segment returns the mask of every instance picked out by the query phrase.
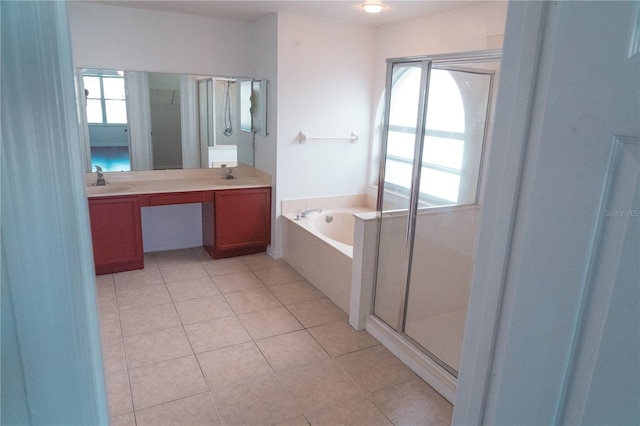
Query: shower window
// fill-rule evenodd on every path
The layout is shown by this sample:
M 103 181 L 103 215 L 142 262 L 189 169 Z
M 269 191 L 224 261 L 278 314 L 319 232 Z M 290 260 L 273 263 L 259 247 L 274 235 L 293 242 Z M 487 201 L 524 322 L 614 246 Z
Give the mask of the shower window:
M 421 69 L 417 67 L 407 67 L 399 64 L 394 72 L 393 81 L 393 90 L 391 100 L 386 158 L 385 189 L 408 195 L 412 172 L 416 131 L 415 118 L 419 108 L 418 88 L 420 87 Z
M 465 134 L 465 112 L 461 93 L 455 80 L 449 71 L 434 69 L 431 73 L 431 90 L 427 112 L 424 147 L 421 175 L 420 198 L 421 202 L 428 205 L 437 205 L 457 203 L 459 192 L 463 162 Z M 387 188 L 401 194 L 409 195 L 410 187 L 406 184 L 411 182 L 416 131 L 415 122 L 415 113 L 419 105 L 415 90 L 419 87 L 421 70 L 415 67 L 405 69 L 397 75 L 393 85 L 394 94 L 390 111 L 385 174 Z

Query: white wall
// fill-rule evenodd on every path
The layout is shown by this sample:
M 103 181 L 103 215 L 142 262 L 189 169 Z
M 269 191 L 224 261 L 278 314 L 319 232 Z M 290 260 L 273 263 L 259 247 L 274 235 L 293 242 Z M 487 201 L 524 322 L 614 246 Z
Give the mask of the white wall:
M 276 217 L 279 217 L 280 201 L 284 199 L 301 198 L 360 193 L 366 189 L 366 172 L 368 164 L 372 76 L 371 70 L 374 64 L 374 30 L 369 27 L 356 25 L 340 21 L 323 20 L 280 13 L 278 20 L 278 76 L 277 107 L 278 117 Z M 353 130 L 361 139 L 356 144 L 346 140 L 310 140 L 303 144 L 298 144 L 298 135 L 300 131 L 308 132 L 310 136 L 349 136 Z M 282 223 L 276 222 L 275 255 L 280 254 Z
M 250 51 L 252 35 L 250 23 L 180 14 L 143 10 L 126 7 L 117 7 L 69 1 L 68 7 L 74 62 L 74 67 L 85 67 L 193 74 L 231 76 L 250 76 L 252 57 L 245 52 Z
M 366 182 L 362 174 L 368 153 L 371 76 L 374 48 L 373 42 L 374 32 L 371 28 L 338 21 L 327 21 L 306 17 L 285 14 L 280 16 L 278 38 L 278 165 L 279 169 L 278 188 L 283 198 L 311 197 L 355 193 L 364 189 Z M 349 136 L 353 130 L 361 139 L 355 143 L 345 140 L 310 140 L 303 144 L 298 144 L 298 133 L 302 130 L 313 136 Z
M 487 49 L 486 36 L 504 34 L 507 5 L 507 1 L 489 1 L 473 6 L 434 14 L 380 27 L 376 34 L 377 43 L 376 50 L 376 60 L 380 61 L 392 57 L 399 57 L 432 54 L 436 54 Z
M 252 48 L 253 66 L 251 74 L 268 81 L 267 96 L 267 135 L 255 134 L 254 149 L 254 163 L 256 167 L 272 175 L 274 185 L 272 189 L 272 218 L 271 229 L 272 241 L 274 241 L 276 233 L 275 222 L 276 200 L 277 160 L 277 121 L 278 113 L 277 109 L 278 89 L 277 72 L 278 66 L 277 62 L 278 58 L 277 53 L 278 16 L 274 14 L 262 18 L 254 23 L 252 28 L 253 42 Z M 273 256 L 273 245 L 267 249 Z

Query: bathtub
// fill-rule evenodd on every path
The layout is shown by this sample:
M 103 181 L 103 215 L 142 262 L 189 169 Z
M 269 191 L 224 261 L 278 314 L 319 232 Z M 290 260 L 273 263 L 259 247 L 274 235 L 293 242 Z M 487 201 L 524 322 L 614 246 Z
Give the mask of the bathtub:
M 360 203 L 360 205 L 329 207 L 322 206 L 322 198 L 314 202 L 308 201 L 306 205 L 322 209 L 322 212 L 316 212 L 310 213 L 303 218 L 296 220 L 296 214 L 302 211 L 305 207 L 294 210 L 285 211 L 283 201 L 283 215 L 286 219 L 284 253 L 284 259 L 308 281 L 330 299 L 346 313 L 350 312 L 353 271 L 355 215 L 374 210 L 369 203 Z M 356 258 L 362 258 L 356 253 Z
M 297 214 L 291 214 L 285 215 L 289 220 L 312 234 L 316 237 L 340 251 L 350 258 L 353 258 L 353 248 L 355 221 L 354 213 L 369 211 L 367 207 L 352 207 L 350 208 L 345 208 L 325 209 L 321 212 L 314 212 L 299 220 L 295 218 Z

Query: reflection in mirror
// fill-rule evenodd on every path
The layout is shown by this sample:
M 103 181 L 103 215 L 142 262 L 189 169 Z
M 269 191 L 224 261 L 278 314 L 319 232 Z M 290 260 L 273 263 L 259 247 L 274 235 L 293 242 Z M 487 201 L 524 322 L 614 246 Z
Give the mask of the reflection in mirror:
M 174 74 L 149 73 L 148 77 L 149 85 L 149 93 L 153 166 L 153 170 L 179 169 L 183 168 L 182 159 L 181 105 L 181 76 Z
M 255 81 L 251 79 L 207 77 L 203 76 L 91 69 L 76 70 L 78 113 L 84 141 L 86 171 L 94 171 L 97 164 L 105 171 L 154 170 L 186 168 L 233 166 L 254 166 L 254 133 L 266 135 L 266 81 Z
M 251 88 L 252 80 L 217 78 L 209 78 L 198 81 L 201 155 L 201 167 L 220 167 L 224 164 L 230 167 L 253 165 L 253 141 L 254 143 L 251 108 Z
M 268 82 L 265 80 L 253 80 L 251 83 L 251 100 L 250 104 L 252 121 L 252 125 L 254 133 L 264 136 L 268 136 L 267 127 L 267 86 Z
M 89 69 L 84 71 L 82 80 L 84 88 L 86 119 L 90 144 L 89 148 L 91 169 L 95 170 L 97 165 L 105 171 L 127 171 L 131 169 L 129 150 L 129 142 L 126 97 L 124 73 L 122 71 Z
M 201 167 L 220 167 L 224 164 L 230 167 L 254 165 L 254 134 L 266 135 L 266 81 L 259 81 L 248 79 L 211 78 L 198 80 L 200 148 Z

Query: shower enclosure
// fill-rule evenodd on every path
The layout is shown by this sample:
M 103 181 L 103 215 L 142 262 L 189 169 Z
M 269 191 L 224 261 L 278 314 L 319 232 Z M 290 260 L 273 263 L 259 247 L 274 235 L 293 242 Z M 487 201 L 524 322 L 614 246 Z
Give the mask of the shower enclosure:
M 457 377 L 476 245 L 476 230 L 480 212 L 482 163 L 487 136 L 491 129 L 491 109 L 500 57 L 499 50 L 393 59 L 387 61 L 386 93 L 378 197 L 379 232 L 374 303 L 374 314 L 404 338 L 451 374 Z

